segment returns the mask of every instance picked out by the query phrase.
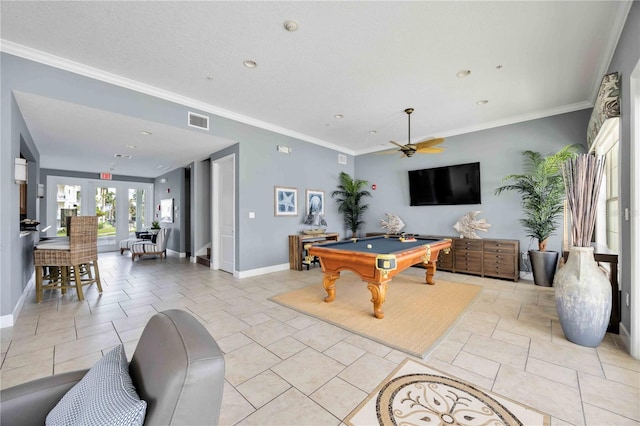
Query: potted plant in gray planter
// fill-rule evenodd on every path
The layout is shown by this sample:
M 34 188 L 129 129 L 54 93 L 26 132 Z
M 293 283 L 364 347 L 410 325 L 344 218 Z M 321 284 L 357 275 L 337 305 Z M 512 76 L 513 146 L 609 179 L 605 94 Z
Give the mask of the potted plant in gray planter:
M 527 150 L 522 153 L 524 160 L 524 173 L 506 176 L 502 181 L 503 185 L 495 190 L 496 196 L 505 191 L 515 191 L 522 195 L 522 206 L 525 217 L 520 221 L 527 231 L 526 235 L 538 241 L 538 250 L 528 250 L 535 284 L 543 286 L 552 286 L 559 255 L 557 251 L 547 251 L 547 239 L 554 234 L 559 225 L 559 220 L 563 212 L 563 204 L 565 196 L 564 184 L 560 166 L 565 161 L 575 156 L 580 144 L 567 145 L 554 154 L 542 155 L 541 153 Z
M 352 232 L 351 238 L 357 237 L 357 232 L 364 223 L 362 219 L 364 212 L 368 209 L 368 205 L 363 204 L 363 197 L 371 197 L 370 191 L 362 189 L 369 185 L 367 181 L 352 178 L 349 174 L 342 172 L 339 174 L 340 183 L 335 191 L 333 191 L 332 196 L 338 204 L 338 211 L 343 214 L 343 218 L 345 227 Z

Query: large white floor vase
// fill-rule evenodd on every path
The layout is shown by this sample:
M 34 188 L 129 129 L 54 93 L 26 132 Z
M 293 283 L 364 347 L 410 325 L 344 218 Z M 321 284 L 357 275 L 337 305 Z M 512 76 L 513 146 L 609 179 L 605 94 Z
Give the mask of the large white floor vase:
M 563 332 L 568 340 L 579 345 L 590 347 L 597 347 L 601 342 L 606 332 L 610 318 L 612 298 L 611 284 L 605 274 L 598 267 L 593 255 L 593 247 L 572 247 L 566 264 L 556 272 L 554 283 L 556 307 Z

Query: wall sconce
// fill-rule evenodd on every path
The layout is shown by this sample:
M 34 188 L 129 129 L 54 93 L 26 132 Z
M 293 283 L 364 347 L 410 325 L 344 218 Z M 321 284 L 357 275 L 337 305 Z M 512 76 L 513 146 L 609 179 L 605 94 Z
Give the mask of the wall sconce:
M 14 178 L 16 184 L 23 184 L 27 182 L 27 163 L 26 159 L 20 158 L 15 158 L 15 167 Z
M 45 188 L 44 184 L 38 184 L 37 189 L 37 197 L 40 198 L 44 198 L 45 196 Z
M 167 183 L 168 180 L 165 178 L 161 178 L 160 181 L 160 183 Z

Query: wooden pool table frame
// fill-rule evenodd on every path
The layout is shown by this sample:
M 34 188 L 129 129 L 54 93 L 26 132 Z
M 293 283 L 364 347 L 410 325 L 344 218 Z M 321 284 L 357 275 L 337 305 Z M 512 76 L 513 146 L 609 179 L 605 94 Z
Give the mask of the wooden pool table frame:
M 372 296 L 374 316 L 381 319 L 385 316 L 381 306 L 385 301 L 388 284 L 394 276 L 414 265 L 422 263 L 426 270 L 425 277 L 426 283 L 431 285 L 435 284 L 434 277 L 439 251 L 450 251 L 451 239 L 442 240 L 431 240 L 423 245 L 411 247 L 404 251 L 396 252 L 391 255 L 376 253 L 333 248 L 334 243 L 315 245 L 309 248 L 309 254 L 319 258 L 323 272 L 323 285 L 328 295 L 324 300 L 329 303 L 335 300 L 335 282 L 340 276 L 341 270 L 349 270 L 359 275 L 361 279 L 367 283 Z M 389 269 L 376 267 L 379 258 L 384 259 L 391 257 L 395 257 L 395 268 Z

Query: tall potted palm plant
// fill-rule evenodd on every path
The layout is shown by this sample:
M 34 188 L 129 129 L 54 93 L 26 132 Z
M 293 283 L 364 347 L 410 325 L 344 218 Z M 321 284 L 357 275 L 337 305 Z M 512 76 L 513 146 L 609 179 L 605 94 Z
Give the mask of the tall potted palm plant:
M 520 221 L 525 228 L 528 237 L 538 240 L 538 250 L 528 250 L 535 284 L 543 286 L 552 286 L 559 255 L 557 251 L 547 251 L 547 239 L 556 232 L 563 212 L 563 204 L 565 196 L 564 184 L 560 167 L 562 163 L 575 156 L 580 144 L 567 145 L 554 154 L 544 155 L 538 152 L 526 150 L 522 153 L 524 161 L 524 173 L 508 175 L 502 181 L 503 185 L 495 190 L 496 196 L 505 191 L 515 191 L 522 196 L 522 205 L 524 216 Z
M 336 190 L 332 192 L 332 196 L 338 204 L 338 211 L 342 213 L 345 227 L 352 232 L 352 237 L 357 237 L 357 232 L 364 223 L 363 218 L 364 212 L 368 209 L 368 205 L 363 203 L 364 197 L 371 197 L 371 193 L 363 188 L 369 185 L 367 181 L 358 179 L 353 179 L 348 173 L 341 172 L 339 176 L 339 184 Z

